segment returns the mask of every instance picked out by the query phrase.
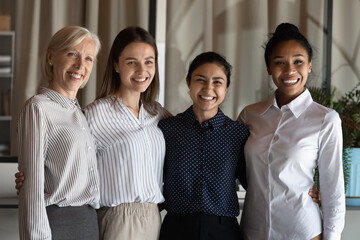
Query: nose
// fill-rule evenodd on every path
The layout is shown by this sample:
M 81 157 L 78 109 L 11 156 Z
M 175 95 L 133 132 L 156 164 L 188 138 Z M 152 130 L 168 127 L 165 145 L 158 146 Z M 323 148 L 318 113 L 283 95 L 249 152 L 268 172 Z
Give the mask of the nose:
M 78 57 L 75 62 L 74 66 L 76 67 L 74 68 L 81 69 L 83 67 L 84 63 L 84 59 L 80 57 Z
M 204 90 L 208 91 L 212 89 L 213 85 L 212 87 L 211 81 L 206 81 L 203 85 L 203 90 Z
M 289 74 L 290 75 L 295 73 L 296 71 L 295 66 L 294 68 L 293 64 L 286 64 L 285 67 L 285 73 Z

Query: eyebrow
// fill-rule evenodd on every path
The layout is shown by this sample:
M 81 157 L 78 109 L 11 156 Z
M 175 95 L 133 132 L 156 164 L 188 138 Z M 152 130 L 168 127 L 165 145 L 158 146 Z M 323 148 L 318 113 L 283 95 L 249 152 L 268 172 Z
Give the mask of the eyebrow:
M 304 57 L 304 55 L 302 54 L 296 54 L 291 57 Z M 275 56 L 274 59 L 280 58 L 284 58 L 284 56 Z
M 211 79 L 218 80 L 224 80 L 225 81 L 223 77 L 215 77 Z M 201 74 L 197 74 L 194 76 L 197 76 L 207 79 L 207 77 Z
M 129 57 L 124 60 L 136 60 L 138 59 L 133 57 Z M 151 59 L 155 59 L 154 58 L 153 56 L 148 56 L 150 57 L 146 57 L 145 60 Z

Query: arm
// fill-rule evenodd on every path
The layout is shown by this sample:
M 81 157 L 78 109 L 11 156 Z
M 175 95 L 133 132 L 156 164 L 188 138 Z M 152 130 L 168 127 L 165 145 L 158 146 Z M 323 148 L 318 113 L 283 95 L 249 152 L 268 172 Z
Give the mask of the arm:
M 319 137 L 319 147 L 318 162 L 320 182 L 323 216 L 323 240 L 332 239 L 340 239 L 342 231 L 344 227 L 345 210 L 345 204 L 344 183 L 342 161 L 342 138 L 341 121 L 337 113 L 334 111 L 326 114 L 324 121 Z
M 23 188 L 19 195 L 19 217 L 20 239 L 51 239 L 51 232 L 46 212 L 44 196 L 44 160 L 46 130 L 44 127 L 41 111 L 35 104 L 28 104 L 22 112 L 18 124 L 18 136 L 19 170 L 23 172 L 27 179 L 27 180 L 23 182 Z

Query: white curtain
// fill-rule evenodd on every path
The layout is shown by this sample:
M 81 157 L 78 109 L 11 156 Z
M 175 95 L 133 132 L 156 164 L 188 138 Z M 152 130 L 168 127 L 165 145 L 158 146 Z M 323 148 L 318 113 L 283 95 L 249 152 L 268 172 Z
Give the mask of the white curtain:
M 106 64 L 108 55 L 112 42 L 119 31 L 128 26 L 138 25 L 148 30 L 149 8 L 149 0 L 16 0 L 15 33 L 16 31 L 15 54 L 15 73 L 13 85 L 11 137 L 11 151 L 12 155 L 17 155 L 16 127 L 18 115 L 27 99 L 36 94 L 38 88 L 42 81 L 40 70 L 40 60 L 43 53 L 51 36 L 62 27 L 70 25 L 78 25 L 83 26 L 98 34 L 102 43 L 102 48 L 99 54 L 97 63 L 86 87 L 79 92 L 78 97 L 80 104 L 84 107 L 95 99 L 96 94 L 96 90 L 102 80 L 103 74 Z
M 185 80 L 185 76 L 189 63 L 195 56 L 204 51 L 215 51 L 225 56 L 233 66 L 233 71 L 230 88 L 222 107 L 223 111 L 234 120 L 243 107 L 251 103 L 265 99 L 272 93 L 272 83 L 266 71 L 262 46 L 266 42 L 268 33 L 274 32 L 277 25 L 282 22 L 290 22 L 298 26 L 302 32 L 306 35 L 316 50 L 313 66 L 312 83 L 321 85 L 323 63 L 324 19 L 324 1 L 318 1 L 304 0 L 300 1 L 290 0 L 193 0 L 167 0 L 166 76 L 165 107 L 174 114 L 185 110 L 191 103 Z
M 174 114 L 184 111 L 191 103 L 185 81 L 185 77 L 189 63 L 197 55 L 204 51 L 215 51 L 225 56 L 233 66 L 233 71 L 230 88 L 222 107 L 223 111 L 234 120 L 244 106 L 267 98 L 272 92 L 273 84 L 266 71 L 263 55 L 263 45 L 267 39 L 268 33 L 274 32 L 276 26 L 282 22 L 291 22 L 298 26 L 314 47 L 313 70 L 311 76 L 310 84 L 320 86 L 323 80 L 325 67 L 324 54 L 324 17 L 326 0 L 172 0 L 163 0 L 158 2 L 166 2 L 166 31 L 165 83 L 162 87 L 165 91 L 165 107 Z M 89 82 L 79 95 L 80 103 L 84 106 L 94 100 L 96 91 L 101 81 L 111 44 L 118 32 L 126 26 L 135 25 L 148 29 L 149 9 L 149 0 L 16 0 L 16 57 L 12 112 L 12 153 L 16 155 L 15 129 L 17 116 L 26 99 L 35 94 L 40 82 L 39 60 L 49 38 L 62 27 L 68 25 L 83 25 L 98 34 L 103 44 L 96 66 Z M 337 88 L 337 94 L 340 95 L 352 88 L 360 81 L 360 31 L 359 24 L 360 0 L 347 0 L 345 5 L 341 0 L 334 0 L 333 15 L 332 76 L 332 86 Z

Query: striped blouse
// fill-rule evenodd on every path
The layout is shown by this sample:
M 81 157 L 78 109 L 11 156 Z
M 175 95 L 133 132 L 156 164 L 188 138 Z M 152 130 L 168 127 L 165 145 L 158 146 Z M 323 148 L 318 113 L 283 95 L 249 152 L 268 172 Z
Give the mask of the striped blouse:
M 51 233 L 45 207 L 51 205 L 66 206 L 79 206 L 88 204 L 95 208 L 99 208 L 99 180 L 96 163 L 95 147 L 85 118 L 76 100 L 71 100 L 52 90 L 42 87 L 39 94 L 29 99 L 21 113 L 18 123 L 19 161 L 19 170 L 24 172 L 26 179 L 23 184 L 19 199 L 19 223 L 21 239 L 51 239 Z
M 154 116 L 150 115 L 142 105 L 137 119 L 128 108 L 122 103 L 121 98 L 109 97 L 96 100 L 85 108 L 85 113 L 91 132 L 94 137 L 97 153 L 98 169 L 100 177 L 100 206 L 116 206 L 122 203 L 138 202 L 159 203 L 165 201 L 162 194 L 163 172 L 163 167 L 165 152 L 165 141 L 162 132 L 157 126 L 159 120 L 170 115 L 167 111 L 159 105 L 159 113 Z

